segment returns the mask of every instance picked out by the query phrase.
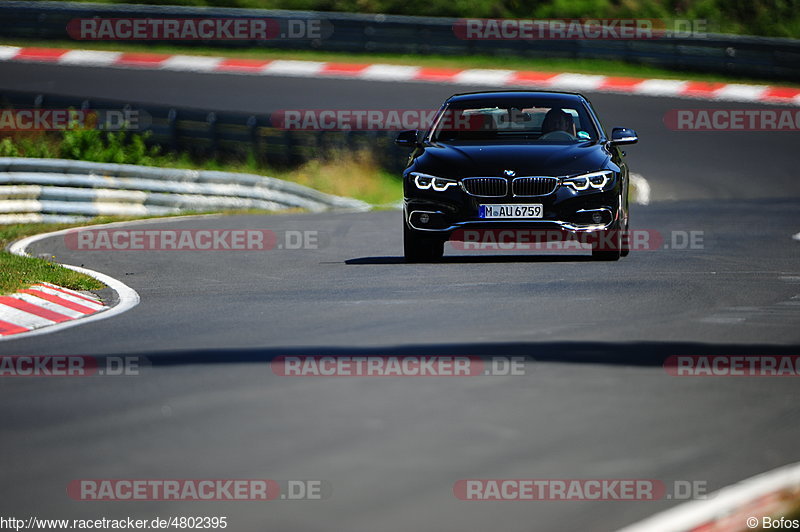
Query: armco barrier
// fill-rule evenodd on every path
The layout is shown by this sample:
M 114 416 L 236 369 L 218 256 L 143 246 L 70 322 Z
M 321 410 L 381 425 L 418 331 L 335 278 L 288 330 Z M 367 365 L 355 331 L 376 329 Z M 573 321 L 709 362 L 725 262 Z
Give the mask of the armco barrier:
M 147 104 L 135 106 L 135 110 L 143 113 L 147 118 L 145 127 L 139 131 L 148 131 L 152 134 L 148 141 L 170 150 L 185 152 L 200 152 L 205 156 L 219 154 L 252 155 L 271 166 L 294 167 L 309 160 L 368 150 L 380 166 L 398 174 L 404 167 L 410 150 L 393 144 L 397 131 L 315 131 L 285 130 L 274 127 L 268 114 L 239 113 L 180 108 Z M 34 92 L 0 91 L 0 108 L 87 109 L 119 110 L 132 107 L 127 103 L 98 99 L 90 99 Z
M 482 55 L 619 60 L 669 68 L 788 80 L 800 80 L 800 40 L 717 34 L 680 38 L 645 40 L 464 40 L 457 37 L 452 28 L 457 19 L 365 14 L 333 13 L 143 5 L 0 1 L 0 37 L 70 40 L 66 25 L 71 19 L 91 17 L 163 18 L 222 17 L 266 17 L 280 21 L 295 20 L 322 20 L 333 32 L 321 39 L 277 39 L 253 41 L 181 41 L 185 46 L 265 47 L 283 49 L 310 49 L 351 52 Z
M 345 210 L 368 210 L 371 206 L 358 200 L 330 195 L 293 183 L 265 176 L 212 171 L 181 170 L 139 166 L 53 159 L 0 158 L 0 224 L 38 221 L 53 222 L 78 220 L 100 215 L 160 215 L 191 211 L 205 211 L 250 208 L 272 210 L 299 208 L 315 211 L 334 209 Z

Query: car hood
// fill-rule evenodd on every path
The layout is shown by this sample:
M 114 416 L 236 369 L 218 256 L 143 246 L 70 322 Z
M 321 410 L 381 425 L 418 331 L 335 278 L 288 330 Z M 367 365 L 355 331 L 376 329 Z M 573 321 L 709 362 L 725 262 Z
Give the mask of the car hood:
M 455 178 L 475 176 L 503 176 L 505 170 L 513 170 L 517 176 L 541 175 L 550 176 L 562 176 L 597 170 L 606 168 L 611 156 L 603 145 L 589 142 L 574 144 L 538 144 L 505 142 L 501 144 L 428 144 L 416 159 L 412 170 L 444 177 Z

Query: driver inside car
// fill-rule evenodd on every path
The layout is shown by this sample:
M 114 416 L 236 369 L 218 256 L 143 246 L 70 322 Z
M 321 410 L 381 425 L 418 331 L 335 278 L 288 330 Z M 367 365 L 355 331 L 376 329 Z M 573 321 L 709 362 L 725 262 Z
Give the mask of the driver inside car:
M 539 139 L 546 140 L 557 140 L 561 139 L 574 140 L 576 137 L 576 127 L 572 115 L 558 108 L 553 108 L 547 112 L 542 123 L 542 134 Z

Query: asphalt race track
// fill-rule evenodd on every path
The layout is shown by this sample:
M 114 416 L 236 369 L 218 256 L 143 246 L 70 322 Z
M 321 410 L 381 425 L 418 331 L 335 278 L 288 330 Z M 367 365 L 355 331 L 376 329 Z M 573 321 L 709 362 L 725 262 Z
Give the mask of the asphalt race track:
M 468 478 L 646 479 L 702 481 L 710 492 L 764 471 L 800 460 L 800 393 L 794 378 L 672 377 L 661 365 L 671 355 L 797 355 L 800 342 L 800 243 L 791 237 L 800 231 L 797 133 L 672 132 L 661 121 L 669 109 L 751 108 L 755 105 L 587 93 L 606 125 L 636 128 L 641 144 L 627 148 L 632 169 L 650 180 L 653 202 L 633 207 L 632 227 L 671 236 L 702 231 L 701 248 L 639 250 L 617 263 L 597 263 L 573 257 L 537 257 L 447 249 L 444 264 L 403 264 L 399 212 L 207 217 L 146 224 L 148 229 L 259 229 L 318 232 L 318 249 L 215 252 L 143 251 L 88 252 L 68 249 L 61 237 L 35 243 L 31 252 L 100 271 L 125 282 L 141 295 L 141 304 L 120 316 L 46 335 L 0 343 L 1 355 L 54 354 L 146 357 L 139 376 L 0 380 L 1 513 L 6 515 L 72 518 L 228 515 L 231 531 L 509 531 L 614 530 L 676 504 L 676 500 L 645 501 L 465 502 L 453 497 L 454 482 Z M 445 96 L 474 87 L 59 67 L 48 65 L 0 64 L 0 90 L 29 90 L 142 102 L 259 112 L 297 108 L 435 108 Z M 104 478 L 229 478 L 322 479 L 332 487 L 332 497 L 321 501 L 219 502 L 92 502 L 72 500 L 65 492 L 70 480 Z M 526 357 L 525 375 L 458 378 L 292 378 L 275 375 L 268 363 L 278 355 L 465 355 Z

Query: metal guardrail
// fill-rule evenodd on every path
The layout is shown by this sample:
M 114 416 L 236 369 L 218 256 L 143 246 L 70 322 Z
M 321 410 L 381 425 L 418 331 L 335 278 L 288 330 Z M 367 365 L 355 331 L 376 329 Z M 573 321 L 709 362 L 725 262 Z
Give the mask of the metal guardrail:
M 371 207 L 362 201 L 327 194 L 290 182 L 257 175 L 210 171 L 185 170 L 55 159 L 12 158 L 0 158 L 0 224 L 38 221 L 51 222 L 76 221 L 99 215 L 160 215 L 191 211 L 204 211 L 234 209 L 249 209 L 284 210 L 290 208 L 301 208 L 313 211 L 330 210 L 367 210 Z
M 669 68 L 788 80 L 800 80 L 800 40 L 717 34 L 681 38 L 642 40 L 460 40 L 452 29 L 457 19 L 384 15 L 272 10 L 261 10 L 140 5 L 5 1 L 0 4 L 0 37 L 68 40 L 67 23 L 74 18 L 97 17 L 174 17 L 264 17 L 284 22 L 291 20 L 320 20 L 333 31 L 322 39 L 280 39 L 253 41 L 181 41 L 182 46 L 266 47 L 281 49 L 309 49 L 350 52 L 440 54 L 517 56 L 535 58 L 610 59 Z
M 178 152 L 193 152 L 205 155 L 237 155 L 242 157 L 252 155 L 261 161 L 275 167 L 293 167 L 314 159 L 336 156 L 343 153 L 370 152 L 378 164 L 389 171 L 398 172 L 404 168 L 410 151 L 394 144 L 395 131 L 327 131 L 286 130 L 274 127 L 269 114 L 255 114 L 222 112 L 152 105 L 136 105 L 135 109 L 146 117 L 139 132 L 151 132 L 148 142 Z M 116 101 L 22 92 L 0 91 L 0 108 L 16 108 L 116 110 L 132 109 L 130 104 Z

